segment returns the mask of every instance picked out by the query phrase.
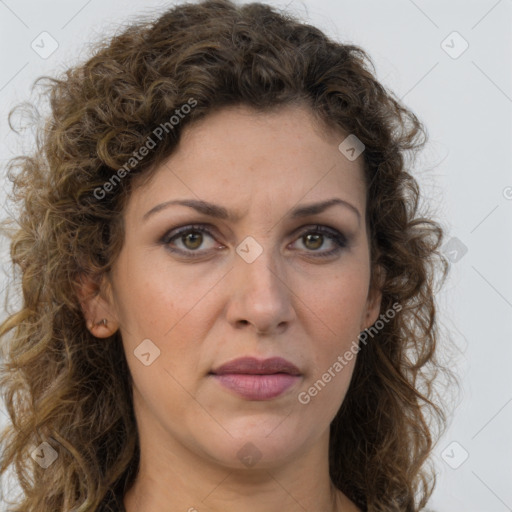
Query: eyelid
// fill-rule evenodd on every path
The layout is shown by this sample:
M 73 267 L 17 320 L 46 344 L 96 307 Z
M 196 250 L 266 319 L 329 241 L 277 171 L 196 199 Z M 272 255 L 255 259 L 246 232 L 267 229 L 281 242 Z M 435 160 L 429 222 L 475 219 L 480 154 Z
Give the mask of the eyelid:
M 180 235 L 188 232 L 197 231 L 207 235 L 215 239 L 215 231 L 219 231 L 212 225 L 207 223 L 205 224 L 188 224 L 177 227 L 167 231 L 165 233 L 160 240 L 161 243 L 166 244 L 170 243 L 171 240 L 180 236 Z

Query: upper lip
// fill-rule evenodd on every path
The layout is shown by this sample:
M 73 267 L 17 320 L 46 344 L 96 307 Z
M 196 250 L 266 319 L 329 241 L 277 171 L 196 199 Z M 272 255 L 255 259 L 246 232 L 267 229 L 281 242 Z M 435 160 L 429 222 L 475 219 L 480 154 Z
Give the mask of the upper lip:
M 273 357 L 262 360 L 252 357 L 242 357 L 230 361 L 211 371 L 211 373 L 219 375 L 226 374 L 258 374 L 263 375 L 280 373 L 284 373 L 292 375 L 300 375 L 301 373 L 299 369 L 291 362 L 281 357 Z

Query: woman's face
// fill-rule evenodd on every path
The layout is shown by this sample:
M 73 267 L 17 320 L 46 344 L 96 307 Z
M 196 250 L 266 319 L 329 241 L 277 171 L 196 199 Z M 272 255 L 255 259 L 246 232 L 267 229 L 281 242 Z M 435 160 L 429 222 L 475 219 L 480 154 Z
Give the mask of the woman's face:
M 187 454 L 234 469 L 252 465 L 269 468 L 304 455 L 319 447 L 326 448 L 329 426 L 345 397 L 356 359 L 335 365 L 358 339 L 358 333 L 378 318 L 381 295 L 369 296 L 370 272 L 369 250 L 365 222 L 365 185 L 363 179 L 363 156 L 351 161 L 337 148 L 346 136 L 320 131 L 307 109 L 289 106 L 273 113 L 259 114 L 244 106 L 220 111 L 185 129 L 178 150 L 157 170 L 151 181 L 134 189 L 125 210 L 125 243 L 111 274 L 110 322 L 117 320 L 134 384 L 134 404 L 141 442 L 171 456 Z M 218 368 L 238 358 L 282 358 L 296 367 L 296 372 L 278 362 L 274 365 L 235 365 L 223 372 Z M 330 382 L 317 383 L 330 370 Z M 325 203 L 308 211 L 303 207 Z

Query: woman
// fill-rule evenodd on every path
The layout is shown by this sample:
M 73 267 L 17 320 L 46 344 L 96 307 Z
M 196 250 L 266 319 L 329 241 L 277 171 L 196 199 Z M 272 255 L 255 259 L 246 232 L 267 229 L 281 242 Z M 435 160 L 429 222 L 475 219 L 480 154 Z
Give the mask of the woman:
M 6 406 L 13 424 L 2 436 L 1 474 L 13 465 L 25 495 L 11 511 L 289 511 L 416 511 L 424 508 L 436 481 L 424 466 L 445 423 L 445 412 L 435 400 L 434 374 L 447 370 L 436 361 L 435 276 L 446 277 L 447 263 L 439 251 L 444 233 L 439 223 L 418 213 L 419 189 L 404 160 L 424 145 L 427 136 L 419 120 L 374 78 L 369 57 L 358 47 L 331 41 L 319 30 L 260 3 L 238 6 L 226 0 L 174 6 L 153 22 L 138 22 L 100 46 L 87 62 L 50 81 L 51 115 L 36 154 L 9 162 L 14 197 L 21 209 L 12 237 L 11 257 L 22 273 L 23 303 L 1 326 L 4 360 L 1 383 Z

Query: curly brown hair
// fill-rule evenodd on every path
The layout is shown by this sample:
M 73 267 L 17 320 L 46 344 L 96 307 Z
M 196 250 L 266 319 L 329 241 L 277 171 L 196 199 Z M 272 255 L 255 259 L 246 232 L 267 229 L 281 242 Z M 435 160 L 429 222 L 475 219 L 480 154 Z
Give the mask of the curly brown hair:
M 437 438 L 446 428 L 446 413 L 435 386 L 440 374 L 451 374 L 438 358 L 439 323 L 435 305 L 436 276 L 444 283 L 449 265 L 440 248 L 445 232 L 430 214 L 419 212 L 419 182 L 409 173 L 413 155 L 426 144 L 427 132 L 416 116 L 375 78 L 374 63 L 360 47 L 333 41 L 318 29 L 287 13 L 257 2 L 239 6 L 227 0 L 211 0 L 171 7 L 157 18 L 133 22 L 120 33 L 95 43 L 93 55 L 84 64 L 66 70 L 59 78 L 39 77 L 34 84 L 46 79 L 51 112 L 38 133 L 36 151 L 11 159 L 6 167 L 13 186 L 11 200 L 19 206 L 14 228 L 7 230 L 14 272 L 20 268 L 22 302 L 0 325 L 3 357 L 0 379 L 2 394 L 11 422 L 0 437 L 0 476 L 13 465 L 24 495 L 11 512 L 117 510 L 139 467 L 139 443 L 131 396 L 132 383 L 118 330 L 106 344 L 87 330 L 77 291 L 84 275 L 99 283 L 115 261 L 123 242 L 122 211 L 135 184 L 145 180 L 175 150 L 184 127 L 228 105 L 247 105 L 263 113 L 287 104 L 306 104 L 327 126 L 355 135 L 365 144 L 364 163 L 373 286 L 382 287 L 382 312 L 399 303 L 401 308 L 358 354 L 349 390 L 331 426 L 329 461 L 331 481 L 365 512 L 422 510 L 435 487 L 435 473 L 426 466 Z M 171 114 L 192 98 L 198 104 L 99 201 L 97 192 Z M 58 453 L 58 460 L 44 470 L 29 455 L 44 441 Z M 385 269 L 385 280 L 378 282 L 378 267 Z

